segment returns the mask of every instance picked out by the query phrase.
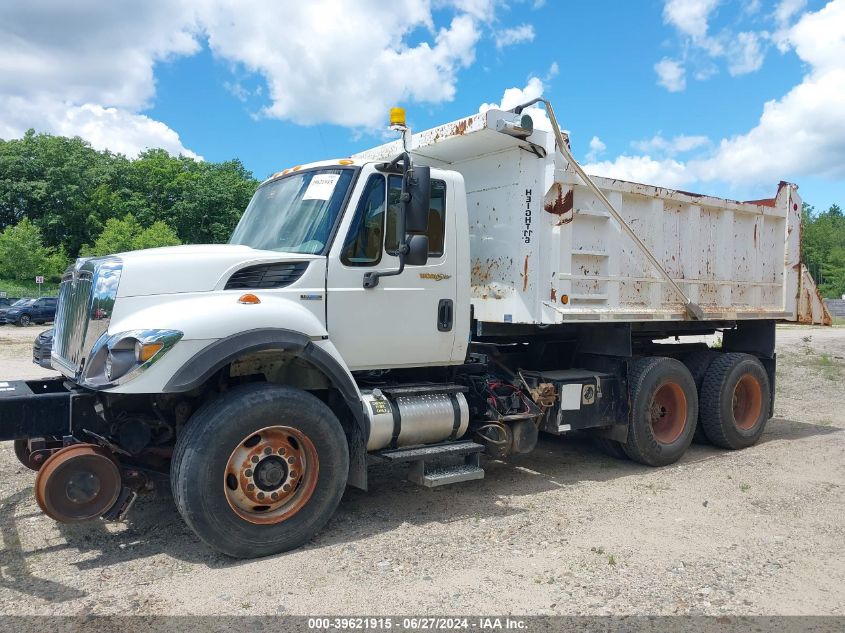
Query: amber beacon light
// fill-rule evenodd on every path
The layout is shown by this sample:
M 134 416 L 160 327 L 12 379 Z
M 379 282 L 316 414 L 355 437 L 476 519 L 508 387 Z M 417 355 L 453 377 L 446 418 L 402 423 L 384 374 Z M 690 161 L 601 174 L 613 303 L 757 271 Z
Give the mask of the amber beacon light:
M 406 121 L 405 110 L 399 107 L 395 107 L 390 109 L 390 126 L 399 126 L 403 127 L 406 125 Z

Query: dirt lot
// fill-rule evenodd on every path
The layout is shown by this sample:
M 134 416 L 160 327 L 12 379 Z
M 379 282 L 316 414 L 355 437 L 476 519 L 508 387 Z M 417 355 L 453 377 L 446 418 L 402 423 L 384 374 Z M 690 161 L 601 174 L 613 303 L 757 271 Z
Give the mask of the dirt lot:
M 581 438 L 544 438 L 535 452 L 506 463 L 489 462 L 485 479 L 436 490 L 419 489 L 403 479 L 400 470 L 378 470 L 371 479 L 370 493 L 349 490 L 335 518 L 312 543 L 298 551 L 258 561 L 238 562 L 214 554 L 184 526 L 168 496 L 140 500 L 124 524 L 57 525 L 40 513 L 32 495 L 33 474 L 18 464 L 9 445 L 0 445 L 0 614 L 120 614 L 179 613 L 206 614 L 453 614 L 457 613 L 632 614 L 845 614 L 845 388 L 845 328 L 779 327 L 779 366 L 776 413 L 759 445 L 736 453 L 695 444 L 678 464 L 658 470 L 604 457 Z M 0 327 L 0 380 L 46 374 L 29 362 L 30 343 L 40 328 Z

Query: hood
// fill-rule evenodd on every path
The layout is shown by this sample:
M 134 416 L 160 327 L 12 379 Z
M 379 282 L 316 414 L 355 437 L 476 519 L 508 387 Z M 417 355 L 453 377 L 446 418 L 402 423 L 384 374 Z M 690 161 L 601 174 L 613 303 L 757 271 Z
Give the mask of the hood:
M 117 297 L 142 296 L 160 294 L 203 292 L 222 288 L 229 277 L 236 270 L 253 264 L 320 260 L 322 256 L 316 255 L 258 250 L 242 245 L 187 245 L 135 251 L 117 254 L 123 263 Z

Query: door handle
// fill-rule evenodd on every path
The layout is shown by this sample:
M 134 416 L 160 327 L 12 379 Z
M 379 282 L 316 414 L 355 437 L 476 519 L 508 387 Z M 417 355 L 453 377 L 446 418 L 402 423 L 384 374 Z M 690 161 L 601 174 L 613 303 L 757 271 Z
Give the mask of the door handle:
M 453 300 L 449 299 L 441 299 L 438 305 L 437 326 L 439 332 L 448 332 L 452 330 L 453 324 Z

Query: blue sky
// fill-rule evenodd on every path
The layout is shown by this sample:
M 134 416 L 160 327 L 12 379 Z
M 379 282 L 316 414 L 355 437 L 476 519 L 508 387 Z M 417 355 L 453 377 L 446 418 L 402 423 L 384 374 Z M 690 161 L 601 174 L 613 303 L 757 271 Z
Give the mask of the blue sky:
M 251 10 L 230 0 L 154 2 L 135 4 L 84 2 L 67 6 L 47 0 L 36 0 L 24 6 L 0 8 L 0 138 L 19 136 L 26 129 L 80 135 L 96 145 L 133 155 L 148 145 L 195 154 L 211 161 L 238 157 L 259 179 L 290 165 L 352 153 L 382 142 L 388 106 L 403 105 L 417 131 L 475 112 L 481 105 L 540 95 L 550 99 L 571 137 L 575 154 L 595 173 L 743 199 L 773 196 L 779 179 L 797 182 L 804 199 L 818 208 L 845 203 L 845 0 L 660 0 L 569 2 L 558 0 L 406 0 L 383 2 L 320 0 L 307 3 L 255 2 Z

